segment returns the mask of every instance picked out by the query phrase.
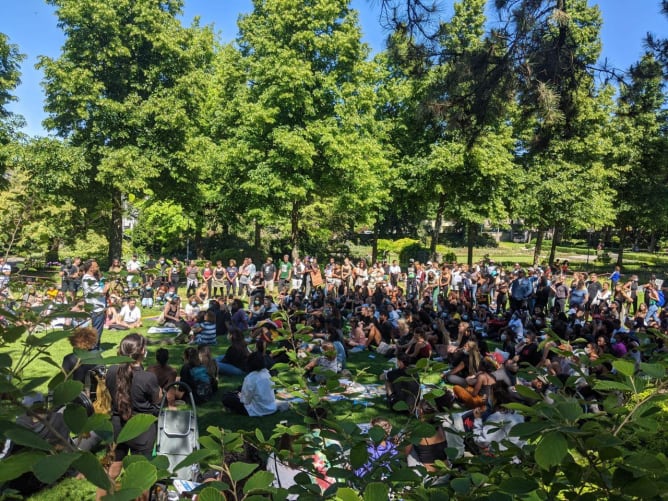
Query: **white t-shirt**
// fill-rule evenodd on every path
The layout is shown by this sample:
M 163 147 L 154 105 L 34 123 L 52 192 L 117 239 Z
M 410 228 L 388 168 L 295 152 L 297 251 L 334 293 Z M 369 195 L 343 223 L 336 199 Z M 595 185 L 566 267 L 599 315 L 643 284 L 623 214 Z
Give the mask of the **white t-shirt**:
M 274 385 L 269 372 L 266 368 L 259 371 L 252 371 L 244 378 L 240 398 L 250 416 L 264 416 L 275 413 L 277 408 L 273 386 Z
M 138 322 L 141 318 L 141 312 L 140 308 L 136 306 L 131 309 L 128 305 L 124 305 L 119 314 L 120 319 L 124 322 L 129 324 Z

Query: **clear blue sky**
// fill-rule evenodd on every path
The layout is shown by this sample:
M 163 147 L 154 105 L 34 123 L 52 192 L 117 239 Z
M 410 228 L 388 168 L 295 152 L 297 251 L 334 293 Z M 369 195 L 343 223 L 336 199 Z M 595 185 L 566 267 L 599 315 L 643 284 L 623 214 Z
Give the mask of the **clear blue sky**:
M 19 101 L 10 106 L 11 110 L 24 116 L 27 122 L 26 133 L 33 135 L 45 135 L 40 122 L 46 117 L 42 109 L 43 95 L 40 84 L 42 73 L 33 68 L 39 55 L 58 57 L 64 38 L 58 27 L 53 8 L 47 5 L 44 0 L 0 0 L 0 31 L 9 36 L 10 42 L 19 46 L 21 52 L 27 56 L 22 66 L 22 83 L 16 92 Z M 660 14 L 660 0 L 590 0 L 600 6 L 604 22 L 602 31 L 603 49 L 602 59 L 607 59 L 609 64 L 620 69 L 626 69 L 640 58 L 643 52 L 643 39 L 648 31 L 663 37 L 668 37 L 668 19 Z M 202 24 L 212 24 L 222 40 L 227 41 L 234 39 L 237 33 L 236 22 L 239 14 L 251 12 L 252 0 L 185 0 L 184 24 L 188 24 L 196 16 L 200 16 Z M 379 0 L 352 0 L 352 4 L 360 13 L 360 19 L 365 41 L 376 51 L 382 50 L 386 34 L 380 28 L 378 16 Z M 452 11 L 452 1 L 448 0 L 443 14 L 448 17 Z

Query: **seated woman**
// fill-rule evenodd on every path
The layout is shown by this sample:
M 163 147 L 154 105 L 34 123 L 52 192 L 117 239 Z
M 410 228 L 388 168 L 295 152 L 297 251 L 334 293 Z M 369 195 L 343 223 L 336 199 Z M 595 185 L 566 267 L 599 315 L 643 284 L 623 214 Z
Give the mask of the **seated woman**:
M 432 348 L 427 339 L 425 332 L 420 328 L 416 329 L 413 337 L 405 347 L 405 352 L 408 356 L 412 364 L 423 358 L 431 358 Z
M 184 352 L 184 364 L 181 369 L 179 375 L 179 380 L 187 384 L 191 390 L 196 403 L 203 403 L 209 400 L 214 392 L 214 383 L 207 371 L 207 369 L 200 361 L 198 350 L 194 347 L 187 347 Z M 182 399 L 187 396 L 187 390 L 180 388 L 176 392 L 177 397 Z
M 244 379 L 242 387 L 239 393 L 234 392 L 226 394 L 223 398 L 223 405 L 233 411 L 239 414 L 251 416 L 263 416 L 272 414 L 276 412 L 277 408 L 273 386 L 274 384 L 265 363 L 264 355 L 259 352 L 253 352 L 248 358 L 248 367 L 249 373 Z
M 135 332 L 124 337 L 119 346 L 118 355 L 128 357 L 133 361 L 109 367 L 106 377 L 106 383 L 112 399 L 112 415 L 111 420 L 115 437 L 117 437 L 124 425 L 135 415 L 142 414 L 157 416 L 162 395 L 162 391 L 154 374 L 143 370 L 142 364 L 146 355 L 147 339 Z M 108 473 L 112 481 L 117 478 L 121 471 L 124 457 L 131 453 L 135 455 L 144 455 L 149 461 L 152 457 L 157 434 L 157 426 L 154 422 L 145 432 L 127 442 L 117 444 L 114 451 L 113 461 L 109 467 Z M 98 499 L 102 498 L 105 493 L 98 489 Z
M 351 322 L 350 320 L 351 329 L 349 338 L 346 341 L 347 346 L 350 348 L 357 348 L 357 350 L 365 348 L 367 343 L 367 339 L 361 324 L 357 317 L 352 317 Z
M 156 364 L 152 365 L 147 368 L 147 371 L 154 373 L 160 386 L 164 390 L 170 384 L 175 382 L 177 378 L 177 370 L 168 364 L 169 358 L 169 351 L 164 348 L 159 348 L 156 352 Z M 169 407 L 173 407 L 175 403 L 175 388 L 173 387 L 167 391 L 167 402 Z
M 453 391 L 459 401 L 463 403 L 467 408 L 471 409 L 479 407 L 483 407 L 490 404 L 492 400 L 492 389 L 496 381 L 492 373 L 498 369 L 490 358 L 484 358 L 481 363 L 479 371 L 471 377 L 467 378 L 467 386 L 454 385 Z
M 446 449 L 448 446 L 444 430 L 436 417 L 435 410 L 426 401 L 422 401 L 418 408 L 418 412 L 420 420 L 433 426 L 435 431 L 433 435 L 421 438 L 418 443 L 408 445 L 404 451 L 408 461 L 408 466 L 422 465 L 430 474 L 439 470 L 436 465 L 436 461 L 440 461 L 447 462 L 447 456 Z
M 519 447 L 523 447 L 524 441 L 515 436 L 510 433 L 513 427 L 520 423 L 524 423 L 524 417 L 520 414 L 507 409 L 502 405 L 513 402 L 513 398 L 510 394 L 508 386 L 504 383 L 496 383 L 493 389 L 494 399 L 494 405 L 493 412 L 484 418 L 485 411 L 481 408 L 473 409 L 474 421 L 473 438 L 474 442 L 481 450 L 494 452 L 499 451 L 504 451 L 508 448 L 505 442 L 510 442 Z
M 224 356 L 218 357 L 215 360 L 218 367 L 219 374 L 234 376 L 245 376 L 247 369 L 247 362 L 250 352 L 247 346 L 243 333 L 237 329 L 232 329 L 229 334 L 230 344 Z

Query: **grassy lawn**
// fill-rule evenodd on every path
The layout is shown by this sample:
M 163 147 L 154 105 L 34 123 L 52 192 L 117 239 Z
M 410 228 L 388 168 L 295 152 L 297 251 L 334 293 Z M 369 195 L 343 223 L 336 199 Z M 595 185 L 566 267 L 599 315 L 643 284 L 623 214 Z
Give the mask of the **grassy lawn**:
M 307 404 L 298 404 L 286 411 L 262 418 L 252 418 L 237 415 L 224 411 L 220 400 L 223 392 L 236 390 L 242 383 L 243 377 L 221 377 L 218 393 L 207 403 L 198 407 L 197 412 L 200 434 L 206 434 L 206 429 L 211 426 L 223 428 L 234 431 L 241 430 L 252 432 L 257 428 L 266 436 L 271 436 L 276 425 L 281 421 L 286 421 L 290 424 L 302 424 Z M 394 367 L 387 358 L 370 352 L 350 353 L 347 366 L 352 374 L 352 379 L 363 384 L 379 383 L 379 376 L 383 371 Z M 368 422 L 378 414 L 388 415 L 389 411 L 382 398 L 377 398 L 365 405 L 346 400 L 328 403 L 330 411 L 339 419 L 349 419 L 358 423 Z M 90 499 L 94 497 L 94 487 L 85 480 L 67 479 L 35 495 L 29 499 L 44 501 L 68 499 Z M 159 335 L 145 333 L 155 322 L 149 318 L 157 316 L 158 310 L 144 310 L 145 326 L 135 331 L 147 335 L 152 344 L 149 348 L 149 359 L 145 365 L 152 363 L 157 349 L 165 339 Z M 115 355 L 118 343 L 130 331 L 115 331 L 105 330 L 102 337 L 103 353 L 105 357 Z M 57 371 L 53 366 L 42 360 L 36 360 L 30 367 L 30 377 L 52 377 Z M 58 363 L 72 350 L 66 338 L 54 344 L 49 351 L 50 357 Z M 179 370 L 185 345 L 163 344 L 170 354 L 170 363 Z M 226 350 L 229 343 L 226 338 L 219 338 L 219 346 L 212 347 L 213 355 L 222 355 Z M 17 356 L 23 348 L 20 341 L 0 350 Z M 280 379 L 294 384 L 296 376 L 280 373 Z M 36 389 L 42 392 L 47 392 L 46 382 Z M 400 427 L 402 422 L 395 422 Z

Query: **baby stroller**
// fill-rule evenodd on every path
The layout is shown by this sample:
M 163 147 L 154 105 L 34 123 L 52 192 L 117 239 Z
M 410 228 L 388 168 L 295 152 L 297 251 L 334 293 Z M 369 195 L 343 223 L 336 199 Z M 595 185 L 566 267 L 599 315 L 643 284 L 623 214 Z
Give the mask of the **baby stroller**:
M 169 461 L 169 470 L 174 478 L 185 480 L 196 481 L 199 474 L 198 464 L 176 470 L 174 468 L 191 453 L 199 448 L 199 436 L 195 402 L 191 390 L 185 382 L 175 382 L 165 387 L 158 417 L 158 426 L 156 446 L 156 454 L 166 456 Z M 168 410 L 167 405 L 167 391 L 172 387 L 180 386 L 186 391 L 190 400 L 190 408 L 185 410 Z

